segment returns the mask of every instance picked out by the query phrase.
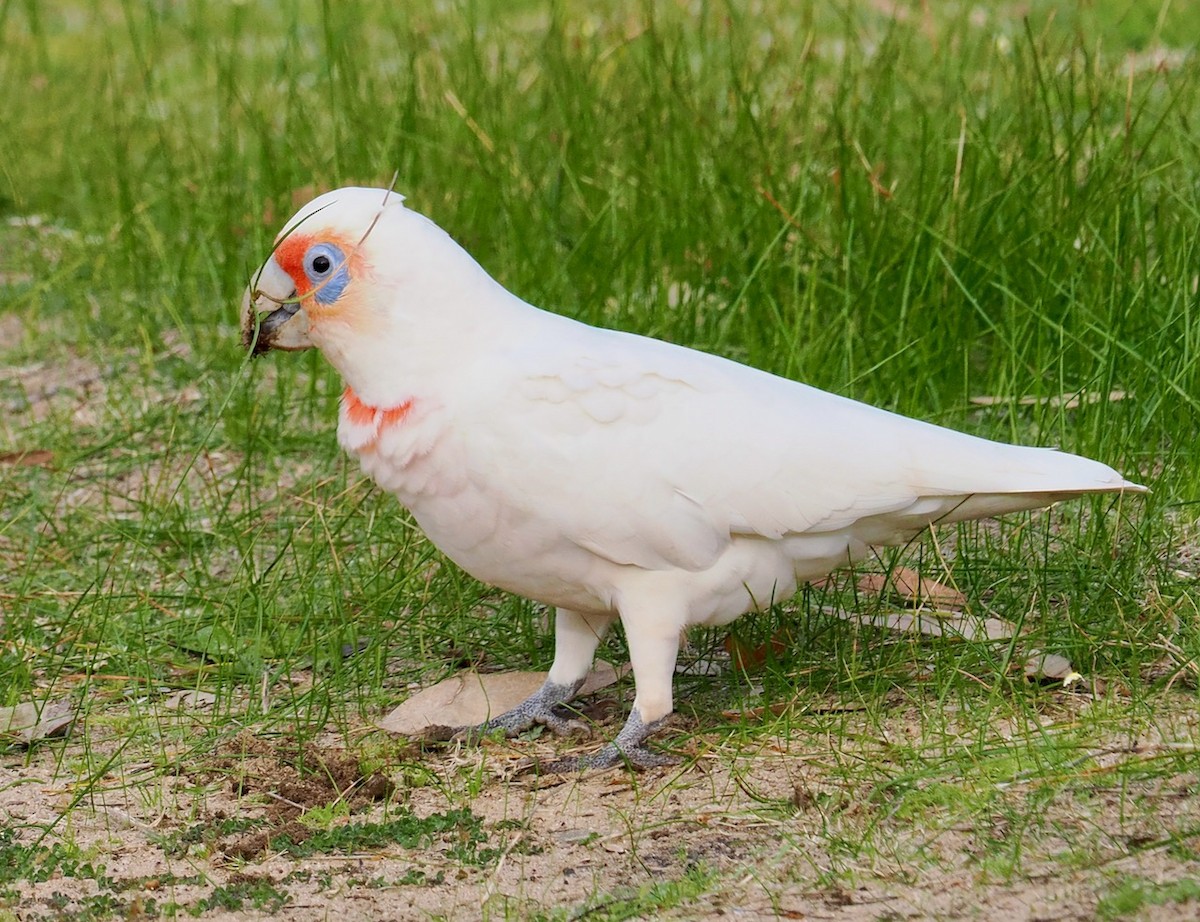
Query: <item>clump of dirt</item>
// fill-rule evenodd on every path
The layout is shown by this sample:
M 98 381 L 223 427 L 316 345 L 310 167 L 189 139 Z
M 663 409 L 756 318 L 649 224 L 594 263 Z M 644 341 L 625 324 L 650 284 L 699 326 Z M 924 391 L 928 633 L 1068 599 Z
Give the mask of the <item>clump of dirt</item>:
M 296 844 L 310 837 L 312 831 L 297 819 L 308 810 L 341 802 L 358 811 L 390 796 L 395 791 L 392 781 L 380 772 L 365 773 L 358 759 L 343 750 L 322 749 L 310 743 L 283 745 L 265 740 L 245 730 L 222 746 L 206 767 L 207 772 L 227 773 L 231 792 L 239 797 L 255 797 L 264 800 L 264 824 L 251 832 L 239 832 L 223 837 L 216 842 L 216 848 L 227 855 L 243 859 L 257 858 L 265 853 L 273 840 L 285 837 Z
M 365 806 L 390 794 L 394 787 L 386 776 L 377 771 L 365 776 L 358 759 L 342 750 L 326 750 L 309 743 L 288 747 L 272 743 L 245 731 L 219 748 L 211 767 L 230 771 L 232 791 L 241 796 L 259 794 L 271 797 L 280 812 L 290 817 L 312 808 L 341 800 L 353 807 Z
M 312 830 L 295 820 L 290 820 L 278 825 L 274 825 L 245 834 L 228 837 L 218 841 L 216 845 L 217 849 L 229 857 L 244 860 L 253 860 L 261 857 L 267 853 L 272 842 L 285 838 L 295 845 L 301 843 L 312 837 Z

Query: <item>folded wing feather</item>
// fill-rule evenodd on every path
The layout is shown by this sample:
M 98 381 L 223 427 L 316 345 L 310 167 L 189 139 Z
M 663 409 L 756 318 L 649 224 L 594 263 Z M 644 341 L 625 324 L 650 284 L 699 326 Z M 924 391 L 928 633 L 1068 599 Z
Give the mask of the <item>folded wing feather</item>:
M 869 544 L 901 543 L 934 521 L 949 522 L 1044 506 L 1079 493 L 1142 489 L 1103 464 L 1057 451 L 996 443 L 884 411 L 716 357 L 634 335 L 585 327 L 555 315 L 542 314 L 543 322 L 560 326 L 546 336 L 529 338 L 510 359 L 511 385 L 494 393 L 521 426 L 513 433 L 477 432 L 482 458 L 490 458 L 488 476 L 499 479 L 509 502 L 524 502 L 530 515 L 549 517 L 548 528 L 611 562 L 645 568 L 702 570 L 713 563 L 736 534 L 777 538 L 797 533 L 842 531 Z

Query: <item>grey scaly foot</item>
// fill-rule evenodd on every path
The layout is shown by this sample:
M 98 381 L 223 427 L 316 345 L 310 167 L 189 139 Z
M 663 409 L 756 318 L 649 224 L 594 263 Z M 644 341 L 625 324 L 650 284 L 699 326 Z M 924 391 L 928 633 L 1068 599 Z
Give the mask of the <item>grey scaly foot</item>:
M 455 734 L 460 739 L 476 740 L 496 730 L 502 730 L 506 736 L 514 736 L 540 723 L 557 734 L 566 735 L 581 729 L 587 730 L 587 725 L 556 713 L 556 708 L 570 701 L 582 685 L 584 680 L 569 684 L 559 684 L 546 680 L 536 693 L 514 708 L 479 726 L 462 728 Z
M 677 757 L 651 749 L 645 745 L 645 740 L 651 735 L 666 724 L 668 717 L 664 717 L 645 725 L 635 709 L 614 741 L 592 755 L 559 759 L 542 767 L 547 771 L 562 773 L 606 769 L 626 764 L 638 769 L 645 769 L 675 764 L 681 760 Z

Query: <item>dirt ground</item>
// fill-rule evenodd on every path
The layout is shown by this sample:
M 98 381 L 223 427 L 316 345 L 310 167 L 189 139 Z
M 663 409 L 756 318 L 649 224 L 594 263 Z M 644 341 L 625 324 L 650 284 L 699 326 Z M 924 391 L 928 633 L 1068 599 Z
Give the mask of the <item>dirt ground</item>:
M 1182 745 L 1171 733 L 1115 741 L 1111 751 L 1092 756 L 1101 776 L 1086 792 L 1066 784 L 1054 797 L 1042 797 L 1030 823 L 1032 791 L 1013 781 L 1001 801 L 1014 809 L 948 822 L 935 810 L 928 821 L 892 816 L 878 791 L 839 789 L 827 767 L 834 758 L 884 752 L 880 745 L 837 754 L 833 741 L 773 739 L 737 755 L 716 748 L 694 765 L 635 774 L 617 771 L 563 779 L 519 771 L 534 757 L 548 757 L 558 746 L 538 739 L 427 751 L 412 746 L 395 765 L 367 774 L 335 739 L 302 747 L 279 736 L 244 731 L 206 757 L 164 773 L 149 762 L 112 762 L 112 771 L 88 785 L 68 769 L 88 730 L 79 727 L 71 739 L 0 757 L 0 816 L 21 845 L 37 842 L 59 857 L 13 885 L 20 897 L 0 910 L 0 919 L 196 916 L 206 919 L 664 918 L 917 919 L 986 918 L 1060 920 L 1095 918 L 1099 899 L 1125 877 L 1167 884 L 1200 876 L 1200 860 L 1162 830 L 1200 830 L 1200 777 L 1180 772 L 1130 786 L 1104 777 L 1103 768 Z M 1140 906 L 1138 919 L 1198 917 L 1195 898 Z M 1004 840 L 1022 852 L 1019 872 L 1003 875 L 982 859 Z M 899 709 L 883 734 L 894 739 L 919 731 L 916 714 Z M 1185 693 L 1174 725 L 1180 737 L 1195 739 L 1196 718 Z M 373 823 L 388 830 L 383 840 L 338 839 L 336 833 Z M 98 733 L 87 739 L 93 764 L 119 743 Z M 333 805 L 324 824 L 300 820 Z M 70 842 L 73 863 L 53 850 Z M 873 843 L 856 855 L 854 841 Z M 673 897 L 674 883 L 691 893 Z

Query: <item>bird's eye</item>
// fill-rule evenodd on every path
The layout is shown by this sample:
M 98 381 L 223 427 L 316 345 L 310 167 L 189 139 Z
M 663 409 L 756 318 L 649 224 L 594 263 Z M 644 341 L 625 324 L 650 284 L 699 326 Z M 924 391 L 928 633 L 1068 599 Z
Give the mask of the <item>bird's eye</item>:
M 340 250 L 331 244 L 321 243 L 313 246 L 309 249 L 305 259 L 307 275 L 314 281 L 318 281 L 326 277 L 344 258 Z
M 323 304 L 331 304 L 339 298 L 350 280 L 349 269 L 345 255 L 339 247 L 333 243 L 323 242 L 315 244 L 308 249 L 304 257 L 304 271 L 317 301 Z

